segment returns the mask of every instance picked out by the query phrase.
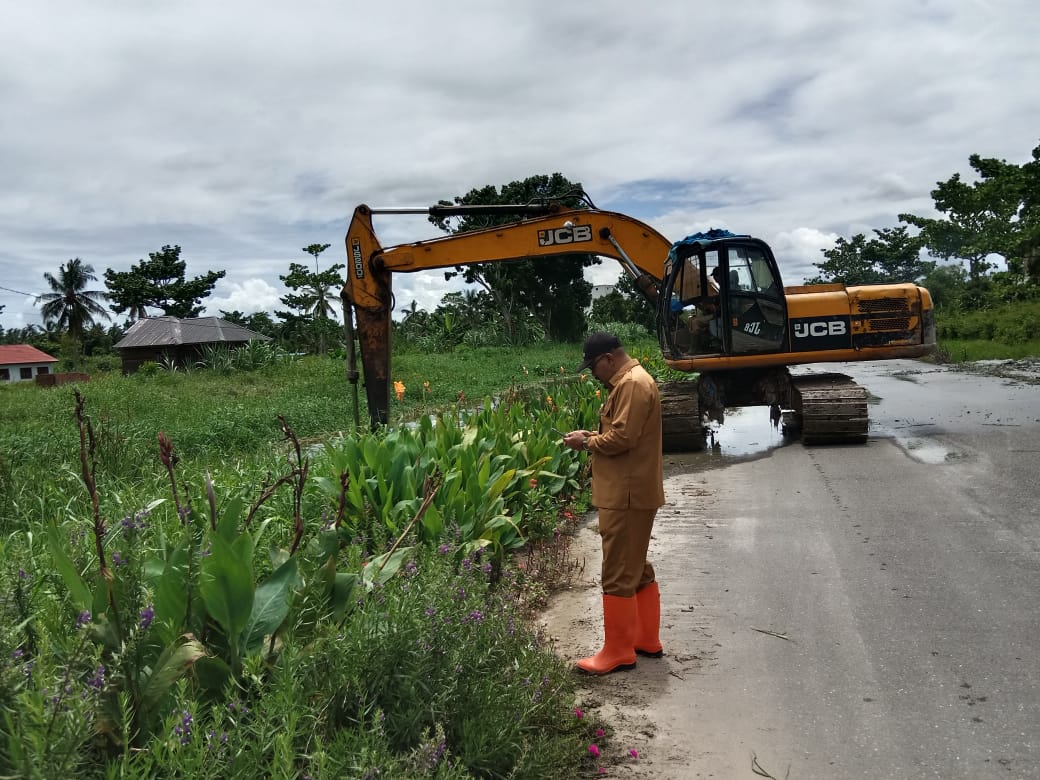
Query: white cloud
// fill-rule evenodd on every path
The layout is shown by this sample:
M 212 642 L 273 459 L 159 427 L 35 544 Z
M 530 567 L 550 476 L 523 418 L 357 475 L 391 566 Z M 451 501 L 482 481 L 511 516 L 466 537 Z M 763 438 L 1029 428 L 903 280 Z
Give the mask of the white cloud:
M 205 299 L 205 314 L 211 316 L 219 316 L 221 311 L 239 311 L 246 315 L 264 311 L 272 311 L 277 308 L 286 309 L 278 299 L 288 292 L 283 285 L 280 291 L 263 279 L 253 278 L 240 283 L 223 279 L 218 281 L 211 296 Z
M 771 245 L 780 267 L 784 282 L 788 286 L 801 284 L 805 279 L 818 275 L 819 271 L 814 264 L 823 262 L 822 250 L 833 248 L 839 235 L 832 233 L 824 233 L 815 229 L 802 227 L 776 234 Z
M 605 0 L 592 6 L 539 0 L 507 5 L 466 0 L 438 4 L 409 0 L 375 5 L 309 0 L 288 6 L 190 0 L 162 5 L 44 0 L 12 5 L 0 27 L 0 171 L 0 287 L 40 293 L 44 274 L 74 256 L 103 269 L 122 270 L 166 244 L 180 244 L 191 275 L 226 269 L 220 300 L 269 302 L 290 262 L 308 259 L 298 248 L 317 242 L 332 244 L 322 262 L 345 261 L 343 238 L 353 206 L 427 205 L 480 187 L 558 171 L 584 185 L 598 205 L 626 212 L 674 239 L 711 226 L 751 233 L 773 243 L 787 280 L 819 259 L 819 239 L 895 225 L 899 212 L 930 213 L 934 184 L 968 168 L 971 153 L 1023 162 L 1040 139 L 1040 61 L 1035 54 L 1040 18 L 1027 0 L 943 4 L 928 0 L 884 0 L 856 5 L 784 0 L 774 3 Z M 395 277 L 398 306 L 434 307 L 452 286 L 437 271 Z M 1 322 L 8 327 L 39 320 L 29 298 L 0 290 Z M 386 244 L 433 237 L 428 223 L 386 220 L 376 226 Z M 619 270 L 608 261 L 590 275 L 613 283 Z

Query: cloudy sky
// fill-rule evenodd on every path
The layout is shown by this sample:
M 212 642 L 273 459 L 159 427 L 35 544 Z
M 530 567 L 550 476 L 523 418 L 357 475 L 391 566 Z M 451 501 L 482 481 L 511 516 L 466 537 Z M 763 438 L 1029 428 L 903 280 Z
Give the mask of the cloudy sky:
M 802 281 L 837 237 L 897 225 L 899 212 L 931 214 L 930 189 L 956 172 L 969 176 L 971 153 L 1023 163 L 1040 140 L 1040 12 L 1034 0 L 873 0 L 851 3 L 816 0 L 676 0 L 573 2 L 295 0 L 291 3 L 125 0 L 8 2 L 0 30 L 0 323 L 10 329 L 41 321 L 32 295 L 46 291 L 43 274 L 78 256 L 101 276 L 105 269 L 124 270 L 167 244 L 181 245 L 189 276 L 225 269 L 206 310 L 274 311 L 290 261 L 311 263 L 302 246 L 328 242 L 321 266 L 345 261 L 344 236 L 353 207 L 424 206 L 482 187 L 555 172 L 582 183 L 598 207 L 636 216 L 672 239 L 713 226 L 753 234 L 772 244 L 788 284 Z M 440 271 L 395 276 L 397 305 L 433 309 L 448 289 Z M 375 225 L 384 245 L 433 237 L 424 217 L 379 217 Z M 596 284 L 616 281 L 619 268 L 609 260 L 591 278 Z

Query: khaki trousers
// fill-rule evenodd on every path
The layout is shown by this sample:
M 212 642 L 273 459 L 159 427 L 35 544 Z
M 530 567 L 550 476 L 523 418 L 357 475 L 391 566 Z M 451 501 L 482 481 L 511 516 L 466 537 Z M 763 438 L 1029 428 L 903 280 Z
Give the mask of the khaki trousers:
M 646 559 L 652 529 L 657 509 L 603 509 L 599 511 L 599 531 L 602 543 L 602 560 L 601 581 L 603 594 L 624 597 L 634 596 L 636 592 L 655 580 L 655 573 L 652 564 Z

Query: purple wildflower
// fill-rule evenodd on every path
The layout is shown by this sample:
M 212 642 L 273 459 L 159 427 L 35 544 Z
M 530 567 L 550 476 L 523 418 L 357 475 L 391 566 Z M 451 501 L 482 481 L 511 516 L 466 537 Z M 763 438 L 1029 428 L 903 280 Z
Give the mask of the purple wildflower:
M 140 623 L 139 625 L 141 630 L 147 630 L 150 626 L 154 619 L 155 612 L 153 606 L 149 603 L 140 613 Z
M 91 622 L 92 615 L 89 610 L 84 610 L 77 616 L 76 626 L 75 626 L 77 630 L 80 629 L 87 624 Z
M 112 562 L 114 567 L 118 567 L 122 566 L 126 564 L 126 560 L 122 557 L 119 551 L 115 551 L 112 555 Z
M 441 555 L 446 555 L 450 552 L 451 548 L 448 544 L 444 543 L 439 546 L 437 552 Z
M 181 721 L 173 730 L 174 736 L 180 737 L 180 745 L 186 745 L 190 740 L 192 732 L 193 717 L 189 711 L 183 711 Z
M 151 512 L 146 509 L 142 509 L 131 515 L 124 517 L 120 522 L 124 531 L 130 532 L 142 530 L 146 527 L 145 519 L 150 516 Z
M 98 691 L 102 690 L 105 684 L 106 669 L 103 665 L 99 665 L 96 670 L 93 677 L 89 678 L 86 682 L 88 686 Z

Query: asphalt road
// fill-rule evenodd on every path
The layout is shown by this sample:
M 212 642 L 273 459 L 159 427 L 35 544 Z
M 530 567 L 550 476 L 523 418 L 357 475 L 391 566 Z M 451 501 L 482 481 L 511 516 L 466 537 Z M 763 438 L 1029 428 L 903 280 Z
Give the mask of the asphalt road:
M 960 372 L 908 361 L 839 366 L 871 391 L 871 435 L 864 445 L 810 447 L 788 442 L 770 427 L 765 409 L 742 410 L 720 430 L 714 452 L 671 458 L 666 468 L 668 504 L 659 514 L 651 549 L 661 587 L 663 660 L 641 659 L 636 671 L 589 680 L 584 696 L 617 725 L 616 750 L 639 749 L 640 758 L 614 768 L 617 776 L 655 778 L 915 778 L 1040 778 L 1040 385 L 1035 374 L 1006 378 Z M 599 637 L 597 538 L 591 529 L 578 545 L 589 557 L 583 586 L 556 603 L 547 622 L 562 652 L 577 657 L 594 649 Z

